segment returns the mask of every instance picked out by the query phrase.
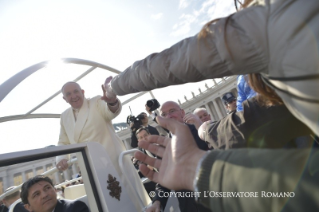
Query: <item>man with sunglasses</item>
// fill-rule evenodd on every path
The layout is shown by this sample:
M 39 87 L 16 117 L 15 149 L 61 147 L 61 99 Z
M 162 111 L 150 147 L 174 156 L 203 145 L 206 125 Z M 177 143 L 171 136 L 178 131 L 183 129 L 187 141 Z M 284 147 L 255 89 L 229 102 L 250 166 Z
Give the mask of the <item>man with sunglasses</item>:
M 229 92 L 225 93 L 222 97 L 222 99 L 225 105 L 227 112 L 227 114 L 229 114 L 236 111 L 237 107 L 236 102 L 237 104 L 237 99 L 232 92 Z

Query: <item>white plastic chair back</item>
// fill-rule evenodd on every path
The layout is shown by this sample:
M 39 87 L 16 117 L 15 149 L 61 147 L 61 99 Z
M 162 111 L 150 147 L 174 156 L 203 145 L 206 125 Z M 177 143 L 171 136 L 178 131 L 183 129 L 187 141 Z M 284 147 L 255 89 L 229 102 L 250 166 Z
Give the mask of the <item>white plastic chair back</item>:
M 69 186 L 64 189 L 64 195 L 65 199 L 73 200 L 81 197 L 85 195 L 86 195 L 85 188 L 84 189 L 84 184 L 78 184 L 80 185 L 75 185 Z

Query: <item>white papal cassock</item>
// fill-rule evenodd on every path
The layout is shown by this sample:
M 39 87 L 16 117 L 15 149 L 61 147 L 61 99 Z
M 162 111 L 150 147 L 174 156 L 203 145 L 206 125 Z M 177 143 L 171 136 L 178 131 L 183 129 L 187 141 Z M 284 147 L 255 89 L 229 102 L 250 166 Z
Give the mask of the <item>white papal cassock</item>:
M 118 110 L 114 113 L 110 111 L 105 101 L 101 100 L 101 96 L 97 96 L 91 99 L 84 99 L 83 104 L 78 113 L 76 121 L 75 120 L 72 108 L 68 109 L 61 114 L 60 125 L 61 123 L 60 135 L 58 145 L 66 145 L 94 141 L 100 143 L 106 150 L 115 168 L 119 174 L 123 183 L 131 199 L 135 205 L 138 211 L 143 211 L 139 204 L 139 200 L 135 191 L 132 190 L 124 179 L 118 163 L 120 153 L 126 150 L 123 143 L 115 132 L 111 121 L 120 113 L 122 106 L 120 101 Z M 125 169 L 129 174 L 129 178 L 134 188 L 143 199 L 144 205 L 147 205 L 151 202 L 133 165 L 129 158 L 125 158 L 124 165 L 125 163 Z M 63 159 L 69 159 L 68 156 L 58 156 L 56 159 L 57 163 Z

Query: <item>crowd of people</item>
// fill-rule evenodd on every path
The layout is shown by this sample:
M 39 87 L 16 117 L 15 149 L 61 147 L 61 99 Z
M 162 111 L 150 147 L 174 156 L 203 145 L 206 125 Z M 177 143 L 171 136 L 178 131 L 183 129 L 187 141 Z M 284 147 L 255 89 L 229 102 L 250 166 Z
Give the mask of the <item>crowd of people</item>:
M 312 143 L 317 146 L 319 131 L 319 66 L 318 47 L 319 39 L 318 17 L 319 2 L 314 0 L 305 2 L 288 0 L 264 1 L 246 1 L 241 4 L 239 11 L 227 17 L 209 21 L 197 35 L 181 41 L 161 52 L 152 54 L 144 59 L 136 62 L 112 80 L 111 86 L 114 93 L 121 95 L 179 84 L 232 75 L 244 75 L 252 89 L 259 94 L 241 103 L 243 111 L 237 112 L 230 108 L 236 101 L 227 101 L 230 112 L 224 119 L 205 123 L 198 128 L 200 136 L 214 148 L 209 153 L 198 148 L 187 125 L 158 116 L 156 119 L 159 124 L 171 132 L 172 138 L 152 136 L 138 143 L 139 147 L 156 153 L 161 159 L 153 158 L 139 152 L 134 156 L 141 161 L 140 170 L 143 175 L 167 188 L 177 190 L 186 189 L 204 194 L 211 190 L 221 195 L 239 192 L 268 192 L 272 198 L 257 197 L 253 199 L 249 198 L 214 198 L 202 195 L 199 202 L 214 211 L 315 211 L 319 209 L 318 198 L 318 165 L 317 160 L 318 150 L 314 148 L 298 148 L 290 141 L 310 136 Z M 280 192 L 294 192 L 294 196 L 282 198 Z M 145 164 L 156 167 L 160 172 L 150 171 Z M 232 98 L 230 93 L 225 99 Z M 306 59 L 301 55 L 306 55 Z
M 151 205 L 146 210 L 150 212 L 158 212 L 166 206 L 167 198 L 160 194 L 174 190 L 181 193 L 198 192 L 199 196 L 178 196 L 180 211 L 317 211 L 319 207 L 319 177 L 318 148 L 319 124 L 319 15 L 319 2 L 315 0 L 304 1 L 298 0 L 255 1 L 247 0 L 240 4 L 239 11 L 227 17 L 208 22 L 198 34 L 186 39 L 159 53 L 155 53 L 135 63 L 113 79 L 109 77 L 102 86 L 102 95 L 90 99 L 85 98 L 84 91 L 77 82 L 67 82 L 61 89 L 64 99 L 71 107 L 61 114 L 61 129 L 58 145 L 66 145 L 84 142 L 97 141 L 104 147 L 121 180 L 125 180 L 117 162 L 119 154 L 125 150 L 123 143 L 116 134 L 111 122 L 121 111 L 121 103 L 117 96 L 173 85 L 238 74 L 238 96 L 230 92 L 221 96 L 228 113 L 222 120 L 213 120 L 204 108 L 198 108 L 188 114 L 175 102 L 169 100 L 160 105 L 157 112 L 146 105 L 146 111 L 138 116 L 141 121 L 140 125 L 131 125 L 131 145 L 140 149 L 134 156 L 133 161 L 127 160 L 125 166 L 133 187 L 125 187 L 137 211 L 142 211 L 136 192 L 142 199 L 144 205 Z M 20 196 L 27 211 L 88 211 L 86 205 L 77 201 L 57 200 L 52 183 L 47 177 L 37 176 L 23 184 Z M 151 201 L 142 185 L 140 177 L 148 177 L 152 182 L 146 190 L 155 190 L 155 195 Z M 62 171 L 68 168 L 68 156 L 60 156 L 56 158 L 57 168 Z M 43 191 L 50 200 L 46 209 L 38 209 L 38 197 Z M 156 124 L 156 128 L 149 126 L 147 113 Z M 238 198 L 241 192 L 249 194 Z M 140 170 L 139 176 L 136 169 Z

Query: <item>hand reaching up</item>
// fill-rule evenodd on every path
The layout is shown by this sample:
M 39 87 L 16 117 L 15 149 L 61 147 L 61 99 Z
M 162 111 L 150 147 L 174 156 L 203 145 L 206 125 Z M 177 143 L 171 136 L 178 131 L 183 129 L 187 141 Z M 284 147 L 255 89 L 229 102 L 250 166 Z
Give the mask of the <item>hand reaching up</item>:
M 140 165 L 140 170 L 144 176 L 148 177 L 152 181 L 159 183 L 163 186 L 171 189 L 178 190 L 184 189 L 193 190 L 193 181 L 195 177 L 197 165 L 201 157 L 207 153 L 198 148 L 189 129 L 186 125 L 175 120 L 157 117 L 157 122 L 163 127 L 169 130 L 174 135 L 171 139 L 166 137 L 151 135 L 147 137 L 147 140 L 138 142 L 139 147 L 147 150 L 162 158 L 162 160 L 149 157 L 141 152 L 136 152 L 135 157 L 139 160 L 158 169 L 159 173 L 151 171 L 143 164 Z
M 202 121 L 201 120 L 197 115 L 190 113 L 189 113 L 185 115 L 183 119 L 185 123 L 186 123 L 190 124 L 195 125 L 195 126 L 198 131 L 198 128 L 202 125 Z
M 102 85 L 103 95 L 101 98 L 103 100 L 107 102 L 108 103 L 112 103 L 116 102 L 117 97 L 115 93 L 113 91 L 110 85 L 110 83 L 113 77 L 111 76 L 107 78 L 106 79 L 104 85 Z

